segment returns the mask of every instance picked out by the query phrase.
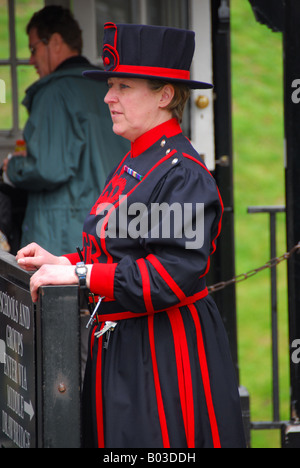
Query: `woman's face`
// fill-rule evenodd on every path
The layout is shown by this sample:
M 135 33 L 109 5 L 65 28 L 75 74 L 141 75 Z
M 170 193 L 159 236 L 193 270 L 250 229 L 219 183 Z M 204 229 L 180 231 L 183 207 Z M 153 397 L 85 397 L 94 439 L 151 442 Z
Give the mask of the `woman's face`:
M 171 118 L 171 113 L 165 109 L 173 97 L 174 90 L 172 86 L 167 85 L 160 91 L 154 91 L 150 89 L 146 80 L 141 79 L 119 78 L 110 78 L 108 81 L 108 91 L 104 101 L 109 107 L 113 123 L 113 132 L 133 142 L 141 135 Z

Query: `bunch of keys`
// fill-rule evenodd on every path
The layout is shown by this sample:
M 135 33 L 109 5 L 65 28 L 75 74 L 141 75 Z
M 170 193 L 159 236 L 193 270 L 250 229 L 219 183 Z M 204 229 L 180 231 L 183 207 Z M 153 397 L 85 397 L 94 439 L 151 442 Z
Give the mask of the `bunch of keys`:
M 104 349 L 108 349 L 109 342 L 111 333 L 115 328 L 117 325 L 117 323 L 115 322 L 107 321 L 104 326 L 103 329 L 95 333 L 95 337 L 99 339 L 100 337 L 106 333 L 106 340 L 103 345 Z
M 110 336 L 110 332 L 113 331 L 117 324 L 116 322 L 107 321 L 104 326 L 101 330 L 95 333 L 95 337 L 99 339 L 100 337 L 106 333 L 107 333 L 107 339 L 104 345 L 105 348 L 109 347 L 108 346 Z M 99 297 L 98 303 L 97 304 L 86 326 L 87 329 L 93 322 L 97 313 L 101 303 L 104 298 L 105 297 Z
M 107 332 L 113 331 L 117 324 L 116 322 L 107 321 L 104 326 L 103 329 L 95 333 L 95 337 L 99 338 Z

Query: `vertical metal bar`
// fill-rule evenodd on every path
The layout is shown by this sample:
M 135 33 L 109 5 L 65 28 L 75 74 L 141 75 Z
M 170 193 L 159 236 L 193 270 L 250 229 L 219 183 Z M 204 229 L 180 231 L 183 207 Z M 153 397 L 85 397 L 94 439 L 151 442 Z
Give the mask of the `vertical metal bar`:
M 16 45 L 15 22 L 15 0 L 8 0 L 9 24 L 10 51 L 10 59 L 11 75 L 12 97 L 13 124 L 13 132 L 15 135 L 19 131 L 18 98 L 18 93 L 17 70 L 17 52 Z
M 273 422 L 277 424 L 280 420 L 280 401 L 279 396 L 280 392 L 279 379 L 278 338 L 278 311 L 277 288 L 277 268 L 271 268 L 271 316 L 272 338 L 272 386 L 273 408 Z M 262 206 L 260 207 L 249 207 L 247 212 L 251 214 L 260 213 L 268 213 L 270 217 L 270 253 L 272 259 L 277 257 L 276 248 L 276 227 L 277 221 L 276 217 L 278 213 L 286 211 L 284 206 Z M 258 427 L 255 428 L 262 428 L 262 426 Z
M 148 15 L 147 0 L 140 0 L 140 18 L 141 24 L 148 24 Z
M 131 0 L 130 5 L 130 17 L 132 22 L 135 23 L 139 23 L 141 22 L 140 15 L 140 4 L 138 0 Z
M 279 373 L 278 350 L 278 318 L 277 295 L 277 268 L 271 268 L 271 311 L 272 333 L 272 361 L 273 383 L 273 421 L 280 421 L 279 396 Z M 270 214 L 270 243 L 271 257 L 272 259 L 276 257 L 276 211 L 272 211 Z

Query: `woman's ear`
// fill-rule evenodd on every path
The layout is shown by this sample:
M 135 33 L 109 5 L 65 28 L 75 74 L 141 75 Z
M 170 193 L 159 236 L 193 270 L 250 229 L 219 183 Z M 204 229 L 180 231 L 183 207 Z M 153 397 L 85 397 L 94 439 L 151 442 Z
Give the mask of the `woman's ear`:
M 172 101 L 174 97 L 175 93 L 174 87 L 172 85 L 168 84 L 164 86 L 161 93 L 160 106 L 162 108 L 166 108 Z

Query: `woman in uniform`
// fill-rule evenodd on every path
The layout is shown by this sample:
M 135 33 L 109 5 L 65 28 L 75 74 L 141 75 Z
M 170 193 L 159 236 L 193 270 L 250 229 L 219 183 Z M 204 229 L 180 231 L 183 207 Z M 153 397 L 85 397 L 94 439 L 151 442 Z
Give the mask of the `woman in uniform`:
M 195 45 L 193 32 L 171 28 L 107 23 L 105 27 L 103 54 L 104 71 L 87 71 L 86 75 L 97 80 L 108 80 L 108 90 L 105 100 L 110 109 L 114 132 L 131 141 L 131 149 L 108 178 L 105 188 L 86 219 L 83 231 L 83 244 L 81 252 L 56 258 L 34 243 L 20 250 L 17 257 L 19 264 L 27 270 L 38 269 L 31 279 L 32 301 L 37 301 L 39 287 L 43 285 L 78 284 L 96 296 L 96 307 L 92 320 L 84 393 L 85 445 L 110 448 L 160 448 L 245 447 L 238 390 L 226 335 L 218 310 L 206 287 L 205 279 L 221 228 L 223 205 L 214 179 L 180 128 L 183 110 L 191 89 L 211 88 L 209 84 L 190 80 L 190 69 Z

